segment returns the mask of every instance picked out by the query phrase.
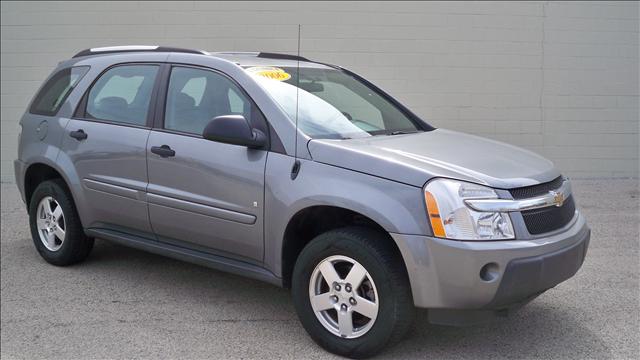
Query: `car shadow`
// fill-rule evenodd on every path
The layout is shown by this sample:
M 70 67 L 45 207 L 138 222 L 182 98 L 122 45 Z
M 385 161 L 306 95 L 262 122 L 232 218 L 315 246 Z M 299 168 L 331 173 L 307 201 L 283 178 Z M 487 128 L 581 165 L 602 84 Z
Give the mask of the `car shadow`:
M 466 327 L 450 327 L 429 324 L 427 310 L 417 310 L 414 328 L 402 342 L 380 354 L 377 358 L 471 358 L 475 359 L 494 358 L 611 358 L 611 352 L 604 342 L 580 320 L 579 309 L 573 307 L 555 306 L 551 303 L 537 299 L 507 318 L 502 318 L 490 323 Z M 186 301 L 199 302 L 204 307 L 225 303 L 232 307 L 249 298 L 257 299 L 252 303 L 254 316 L 287 321 L 304 332 L 295 315 L 288 291 L 265 283 L 183 262 L 98 240 L 94 251 L 86 262 L 78 266 L 91 268 L 95 271 L 108 271 L 112 280 L 121 276 L 123 281 L 144 281 L 149 289 L 156 285 L 163 288 L 174 287 L 172 300 L 181 303 Z M 216 309 L 202 316 L 214 317 Z M 242 316 L 242 309 L 236 312 Z
M 428 312 L 422 309 L 418 310 L 413 331 L 403 342 L 380 355 L 382 357 L 402 358 L 409 357 L 438 358 L 471 358 L 475 359 L 516 358 L 611 358 L 611 353 L 605 344 L 596 334 L 586 327 L 570 309 L 557 308 L 534 301 L 506 318 L 501 318 L 486 324 L 462 327 L 432 325 L 428 323 Z

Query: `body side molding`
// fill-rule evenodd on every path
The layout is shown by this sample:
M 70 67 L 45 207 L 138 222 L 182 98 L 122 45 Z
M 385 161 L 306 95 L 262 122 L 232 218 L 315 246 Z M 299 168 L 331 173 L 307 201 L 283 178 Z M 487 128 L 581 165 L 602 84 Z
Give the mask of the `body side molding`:
M 126 246 L 168 257 L 196 264 L 218 270 L 263 281 L 278 286 L 282 287 L 282 279 L 262 267 L 237 260 L 230 259 L 225 257 L 201 252 L 164 243 L 149 239 L 112 230 L 99 228 L 90 228 L 85 230 L 88 236 L 104 239 Z

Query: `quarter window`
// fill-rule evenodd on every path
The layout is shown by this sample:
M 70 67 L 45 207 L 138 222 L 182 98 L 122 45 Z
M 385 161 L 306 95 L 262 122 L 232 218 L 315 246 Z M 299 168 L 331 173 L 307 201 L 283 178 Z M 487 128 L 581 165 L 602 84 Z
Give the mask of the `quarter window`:
M 146 122 L 152 93 L 158 69 L 158 65 L 127 65 L 113 68 L 104 73 L 93 86 L 88 95 L 86 111 L 87 117 L 95 119 L 144 126 Z
M 164 127 L 171 130 L 200 135 L 210 120 L 217 116 L 237 114 L 242 115 L 255 126 L 261 129 L 264 125 L 256 124 L 261 118 L 257 110 L 236 84 L 223 75 L 207 70 L 182 67 L 174 67 L 171 72 L 167 96 Z
M 29 112 L 35 114 L 50 116 L 55 115 L 75 86 L 86 73 L 89 69 L 88 65 L 63 69 L 51 77 L 37 94 L 30 108 Z

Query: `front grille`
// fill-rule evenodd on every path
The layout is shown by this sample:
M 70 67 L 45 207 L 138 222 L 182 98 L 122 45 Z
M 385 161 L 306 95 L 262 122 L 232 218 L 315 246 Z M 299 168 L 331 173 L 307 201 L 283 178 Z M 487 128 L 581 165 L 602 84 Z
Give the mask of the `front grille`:
M 575 204 L 573 200 L 573 196 L 569 196 L 561 207 L 553 206 L 537 209 L 522 211 L 522 215 L 524 219 L 526 227 L 530 234 L 535 235 L 553 231 L 562 228 L 570 222 L 575 213 Z
M 561 207 L 553 206 L 537 209 L 523 211 L 521 212 L 525 222 L 526 227 L 530 234 L 535 235 L 553 231 L 562 228 L 570 222 L 575 213 L 575 203 L 571 194 Z M 541 184 L 514 189 L 509 190 L 514 199 L 525 199 L 547 194 L 548 192 L 559 188 L 564 180 L 561 176 L 551 181 Z
M 522 199 L 534 197 L 541 195 L 547 194 L 549 191 L 558 189 L 562 185 L 563 179 L 561 175 L 555 179 L 549 182 L 541 184 L 518 188 L 509 190 L 514 199 Z

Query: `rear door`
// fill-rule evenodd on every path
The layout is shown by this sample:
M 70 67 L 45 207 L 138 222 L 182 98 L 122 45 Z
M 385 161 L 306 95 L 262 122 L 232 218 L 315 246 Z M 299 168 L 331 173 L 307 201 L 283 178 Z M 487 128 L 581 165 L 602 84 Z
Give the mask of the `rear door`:
M 68 123 L 62 149 L 70 158 L 81 180 L 87 214 L 83 214 L 86 227 L 118 229 L 146 236 L 152 236 L 145 196 L 148 180 L 146 162 L 146 147 L 153 115 L 151 110 L 161 66 L 157 64 L 125 64 L 112 67 L 101 74 L 84 96 L 74 118 Z
M 248 96 L 228 77 L 211 69 L 181 66 L 173 66 L 163 96 L 164 118 L 159 120 L 160 126 L 152 130 L 148 144 L 148 162 L 149 180 L 148 193 L 149 211 L 152 227 L 159 240 L 216 254 L 261 262 L 263 255 L 263 222 L 264 172 L 268 150 L 250 149 L 243 146 L 225 144 L 203 139 L 201 135 L 204 128 L 213 117 L 232 114 L 243 115 L 262 131 L 268 133 L 264 119 Z

